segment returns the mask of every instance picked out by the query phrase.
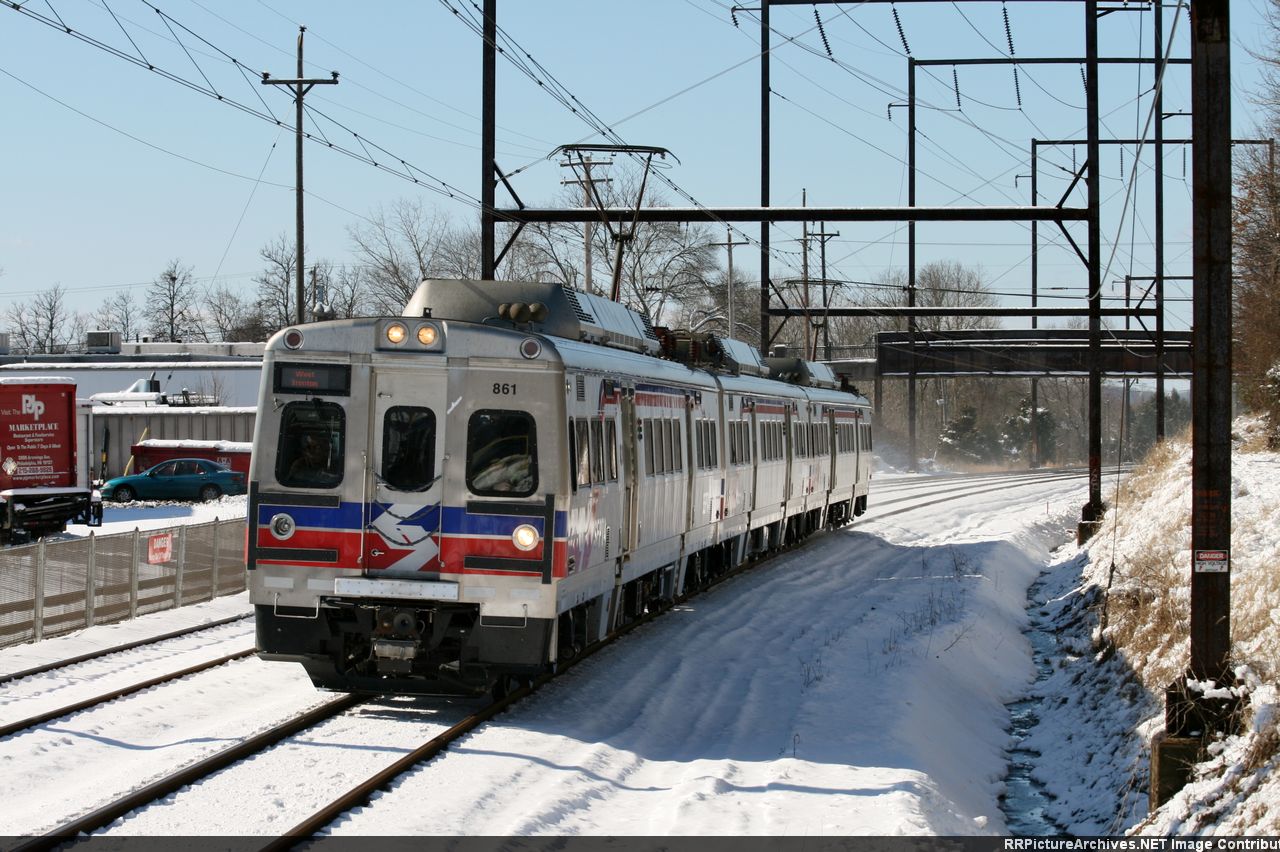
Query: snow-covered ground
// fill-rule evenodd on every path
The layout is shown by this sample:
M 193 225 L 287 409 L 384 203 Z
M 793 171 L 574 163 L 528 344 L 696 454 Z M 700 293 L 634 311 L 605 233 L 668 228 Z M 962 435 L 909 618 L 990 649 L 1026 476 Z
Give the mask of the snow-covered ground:
M 395 789 L 334 827 L 335 833 L 991 834 L 1005 830 L 999 802 L 1008 739 L 1005 703 L 1024 692 L 1032 671 L 1024 629 L 1026 588 L 1044 567 L 1050 548 L 1065 539 L 1082 499 L 1084 481 L 1013 485 L 910 511 L 911 503 L 937 500 L 927 477 L 878 479 L 871 513 L 849 528 L 817 538 L 779 561 L 729 582 L 632 634 L 406 778 Z M 188 763 L 317 699 L 297 666 L 246 660 L 192 678 L 180 688 L 158 688 L 0 741 L 0 760 L 23 771 L 0 776 L 0 833 L 31 832 L 68 817 L 74 802 L 86 809 L 179 763 Z M 150 834 L 276 832 L 375 763 L 421 743 L 442 708 L 421 700 L 384 702 L 349 714 L 291 743 L 121 822 L 114 831 Z M 70 678 L 105 676 L 61 673 L 42 685 L 13 684 L 0 710 L 7 719 L 28 715 L 27 701 Z M 30 646 L 0 652 L 0 671 L 29 666 Z M 154 616 L 157 633 L 199 611 L 190 609 Z M 66 654 L 101 628 L 61 641 Z M 162 665 L 140 659 L 128 666 L 140 674 Z M 228 821 L 228 795 L 241 804 Z M 98 783 L 64 783 L 69 774 Z
M 1086 480 L 1010 480 L 982 494 L 954 490 L 984 477 L 877 476 L 869 515 L 680 606 L 584 663 L 328 828 L 333 835 L 415 834 L 990 835 L 1009 830 L 1000 806 L 1011 747 L 1033 753 L 1033 775 L 1054 797 L 1041 804 L 1056 831 L 1076 833 L 1276 833 L 1277 791 L 1261 742 L 1276 730 L 1276 696 L 1260 666 L 1271 646 L 1251 644 L 1244 679 L 1255 686 L 1247 732 L 1214 748 L 1221 773 L 1207 775 L 1155 815 L 1146 815 L 1147 740 L 1163 711 L 1162 694 L 1140 676 L 1154 664 L 1102 644 L 1100 588 L 1114 580 L 1109 564 L 1136 565 L 1139 549 L 1185 525 L 1176 496 L 1189 491 L 1177 460 L 1150 503 L 1123 502 L 1088 548 L 1071 544 Z M 0 834 L 27 834 L 56 824 L 321 700 L 297 666 L 249 659 L 0 740 Z M 466 709 L 457 702 L 392 698 L 358 708 L 112 825 L 107 833 L 152 835 L 265 834 L 289 828 L 344 787 L 424 741 Z M 175 644 L 8 685 L 0 697 L 0 724 L 29 715 L 51 700 L 119 678 L 154 675 L 193 655 L 215 656 L 252 639 L 248 621 Z M 1276 622 L 1277 601 L 1244 590 L 1265 565 L 1274 571 L 1280 457 L 1255 454 L 1236 463 L 1236 518 L 1259 514 L 1262 523 L 1237 522 L 1261 562 L 1236 557 L 1241 597 Z M 0 652 L 0 674 L 139 634 L 209 620 L 248 603 L 240 596 Z M 1010 735 L 1008 702 L 1036 695 L 1039 722 L 1020 744 Z M 1036 681 L 1027 633 L 1034 628 L 1049 636 L 1050 674 Z M 1175 639 L 1160 655 L 1186 650 Z M 1112 607 L 1110 631 L 1123 617 Z
M 247 495 L 234 495 L 207 502 L 137 501 L 128 503 L 104 502 L 103 526 L 95 528 L 80 524 L 69 524 L 64 533 L 48 540 L 83 538 L 93 532 L 96 536 L 132 532 L 135 528 L 143 531 L 245 517 L 247 508 Z

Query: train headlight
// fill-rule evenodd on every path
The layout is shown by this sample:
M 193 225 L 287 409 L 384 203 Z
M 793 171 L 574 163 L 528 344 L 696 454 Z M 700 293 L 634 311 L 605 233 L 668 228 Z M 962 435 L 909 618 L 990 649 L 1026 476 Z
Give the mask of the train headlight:
M 404 325 L 400 323 L 393 323 L 386 327 L 385 333 L 387 340 L 394 345 L 398 345 L 404 342 L 407 335 L 407 331 Z
M 272 517 L 269 523 L 269 528 L 273 536 L 280 540 L 285 540 L 291 537 L 295 530 L 296 526 L 294 521 L 290 515 L 281 513 Z
M 418 342 L 424 346 L 431 346 L 435 344 L 438 338 L 438 332 L 435 326 L 430 324 L 425 324 L 418 327 L 416 334 Z
M 532 551 L 538 544 L 540 539 L 540 535 L 535 527 L 529 524 L 521 524 L 515 528 L 512 534 L 512 540 L 514 545 L 521 551 Z

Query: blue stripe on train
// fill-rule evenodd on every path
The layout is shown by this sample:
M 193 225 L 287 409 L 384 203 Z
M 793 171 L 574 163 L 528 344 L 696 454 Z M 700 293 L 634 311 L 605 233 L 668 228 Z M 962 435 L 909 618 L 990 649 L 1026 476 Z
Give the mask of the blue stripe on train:
M 258 505 L 258 526 L 268 525 L 273 516 L 283 511 L 288 513 L 299 527 L 326 529 L 359 530 L 362 524 L 361 504 L 354 502 L 342 502 L 338 508 L 311 507 L 307 506 Z M 545 535 L 543 518 L 534 516 L 480 515 L 468 513 L 464 507 L 445 507 L 442 532 L 451 535 L 510 535 L 520 523 L 531 523 L 541 535 Z M 431 506 L 420 509 L 409 516 L 395 518 L 399 524 L 433 530 L 438 526 L 437 507 Z M 567 511 L 555 511 L 555 537 L 562 538 L 567 534 Z M 389 504 L 376 504 L 372 505 L 371 523 L 388 510 Z

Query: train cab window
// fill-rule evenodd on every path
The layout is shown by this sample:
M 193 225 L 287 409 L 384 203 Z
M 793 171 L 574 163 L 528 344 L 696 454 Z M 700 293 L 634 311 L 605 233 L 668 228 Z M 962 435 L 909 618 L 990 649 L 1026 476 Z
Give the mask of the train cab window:
M 341 483 L 343 476 L 343 461 L 345 457 L 345 412 L 339 404 L 318 400 L 289 402 L 281 412 L 279 441 L 277 447 L 275 472 L 277 481 L 285 487 L 312 488 L 332 488 Z
M 536 427 L 533 418 L 523 411 L 492 410 L 480 410 L 472 414 L 468 425 L 467 444 L 467 485 L 472 492 L 479 495 L 529 496 L 537 488 Z
M 388 409 L 383 420 L 381 480 L 390 488 L 402 491 L 421 491 L 430 487 L 434 480 L 434 464 L 436 423 L 434 414 L 429 408 L 396 406 Z

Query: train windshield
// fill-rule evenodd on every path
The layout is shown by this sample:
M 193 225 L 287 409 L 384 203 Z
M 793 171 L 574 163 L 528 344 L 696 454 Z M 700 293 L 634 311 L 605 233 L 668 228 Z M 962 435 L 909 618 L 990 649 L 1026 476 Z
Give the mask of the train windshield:
M 533 418 L 525 412 L 504 410 L 480 410 L 472 415 L 468 425 L 467 448 L 467 485 L 472 492 L 479 495 L 528 496 L 536 490 L 538 480 L 536 450 L 536 428 Z
M 339 404 L 318 400 L 290 402 L 282 410 L 276 469 L 276 479 L 282 486 L 306 488 L 333 488 L 342 482 L 345 435 L 345 412 Z
M 402 491 L 424 491 L 435 481 L 434 460 L 436 437 L 435 415 L 430 409 L 406 406 L 395 406 L 388 409 L 384 418 L 382 448 L 383 452 L 381 477 L 390 488 Z

